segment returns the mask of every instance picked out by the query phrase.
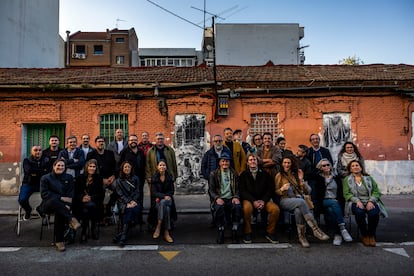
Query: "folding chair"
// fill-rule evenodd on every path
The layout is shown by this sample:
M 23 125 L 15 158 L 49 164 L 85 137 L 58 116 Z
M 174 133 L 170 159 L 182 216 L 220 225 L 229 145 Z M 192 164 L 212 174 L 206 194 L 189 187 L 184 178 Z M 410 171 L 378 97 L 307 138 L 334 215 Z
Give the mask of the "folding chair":
M 26 220 L 24 219 L 25 213 L 23 208 L 19 205 L 17 215 L 15 227 L 15 231 L 17 236 L 20 236 L 22 228 L 22 224 L 27 223 L 31 220 L 40 218 L 40 216 L 35 210 L 34 206 L 38 206 L 41 200 L 40 196 L 40 192 L 34 192 L 30 198 L 31 205 L 33 209 L 32 211 L 30 220 Z

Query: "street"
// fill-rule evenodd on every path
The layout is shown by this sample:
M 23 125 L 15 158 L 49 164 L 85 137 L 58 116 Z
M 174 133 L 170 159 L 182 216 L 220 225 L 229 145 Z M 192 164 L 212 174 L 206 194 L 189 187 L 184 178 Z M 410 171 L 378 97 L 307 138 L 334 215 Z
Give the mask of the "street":
M 180 213 L 173 235 L 175 243 L 171 245 L 160 239 L 154 240 L 144 225 L 141 231 L 138 226 L 131 231 L 126 247 L 122 249 L 111 243 L 111 237 L 116 231 L 116 226 L 101 227 L 101 236 L 99 240 L 88 240 L 88 244 L 79 244 L 78 239 L 74 245 L 67 245 L 66 252 L 58 253 L 51 244 L 53 229 L 46 230 L 41 241 L 39 240 L 40 219 L 23 222 L 21 234 L 18 238 L 14 231 L 16 216 L 0 216 L 0 228 L 2 235 L 0 242 L 0 267 L 3 275 L 25 275 L 29 273 L 35 275 L 88 275 L 119 275 L 127 273 L 137 273 L 141 275 L 219 275 L 249 275 L 258 274 L 273 275 L 277 274 L 294 275 L 411 275 L 414 268 L 414 208 L 389 208 L 390 218 L 380 220 L 377 233 L 377 244 L 376 248 L 364 247 L 357 237 L 355 222 L 350 230 L 355 241 L 338 247 L 332 245 L 332 240 L 320 242 L 307 233 L 311 248 L 305 249 L 298 244 L 295 230 L 289 234 L 287 225 L 278 225 L 277 233 L 280 244 L 269 244 L 263 237 L 264 229 L 254 227 L 253 244 L 231 244 L 230 232 L 226 232 L 226 243 L 218 246 L 215 242 L 215 229 L 208 227 L 211 216 L 207 213 Z

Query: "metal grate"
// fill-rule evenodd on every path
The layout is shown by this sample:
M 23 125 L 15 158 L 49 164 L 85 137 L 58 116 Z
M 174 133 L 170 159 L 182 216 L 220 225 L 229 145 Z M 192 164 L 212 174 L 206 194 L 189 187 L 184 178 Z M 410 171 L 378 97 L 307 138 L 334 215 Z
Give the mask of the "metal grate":
M 49 148 L 49 135 L 57 135 L 59 138 L 61 146 L 64 145 L 65 133 L 65 124 L 27 124 L 26 154 L 28 157 L 30 154 L 31 147 L 35 145 L 40 145 L 44 149 Z
M 254 113 L 256 114 L 251 114 L 250 123 L 250 131 L 251 135 L 257 134 L 257 133 L 262 135 L 265 132 L 269 132 L 273 134 L 273 139 L 275 139 L 278 135 L 278 114 L 276 113 Z
M 128 137 L 128 114 L 121 114 L 117 113 L 115 114 L 105 114 L 100 116 L 100 135 L 105 137 L 106 143 L 107 144 L 114 140 L 115 134 L 116 129 L 122 129 L 125 137 Z

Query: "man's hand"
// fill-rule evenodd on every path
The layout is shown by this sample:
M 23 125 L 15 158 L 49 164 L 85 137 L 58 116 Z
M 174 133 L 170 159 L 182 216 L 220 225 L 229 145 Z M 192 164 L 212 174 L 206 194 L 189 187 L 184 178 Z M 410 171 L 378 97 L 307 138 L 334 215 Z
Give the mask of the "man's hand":
M 224 205 L 224 201 L 220 198 L 217 198 L 216 200 L 216 204 L 219 205 Z
M 235 204 L 240 204 L 240 202 L 239 198 L 232 198 L 232 203 Z

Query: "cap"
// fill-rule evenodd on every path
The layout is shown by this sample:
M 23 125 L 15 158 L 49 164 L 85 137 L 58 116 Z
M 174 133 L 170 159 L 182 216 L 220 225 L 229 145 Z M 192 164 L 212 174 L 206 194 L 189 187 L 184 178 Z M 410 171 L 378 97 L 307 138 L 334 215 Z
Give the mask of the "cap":
M 221 160 L 222 159 L 227 160 L 231 160 L 232 159 L 228 153 L 224 152 L 225 153 L 222 153 L 219 159 Z

